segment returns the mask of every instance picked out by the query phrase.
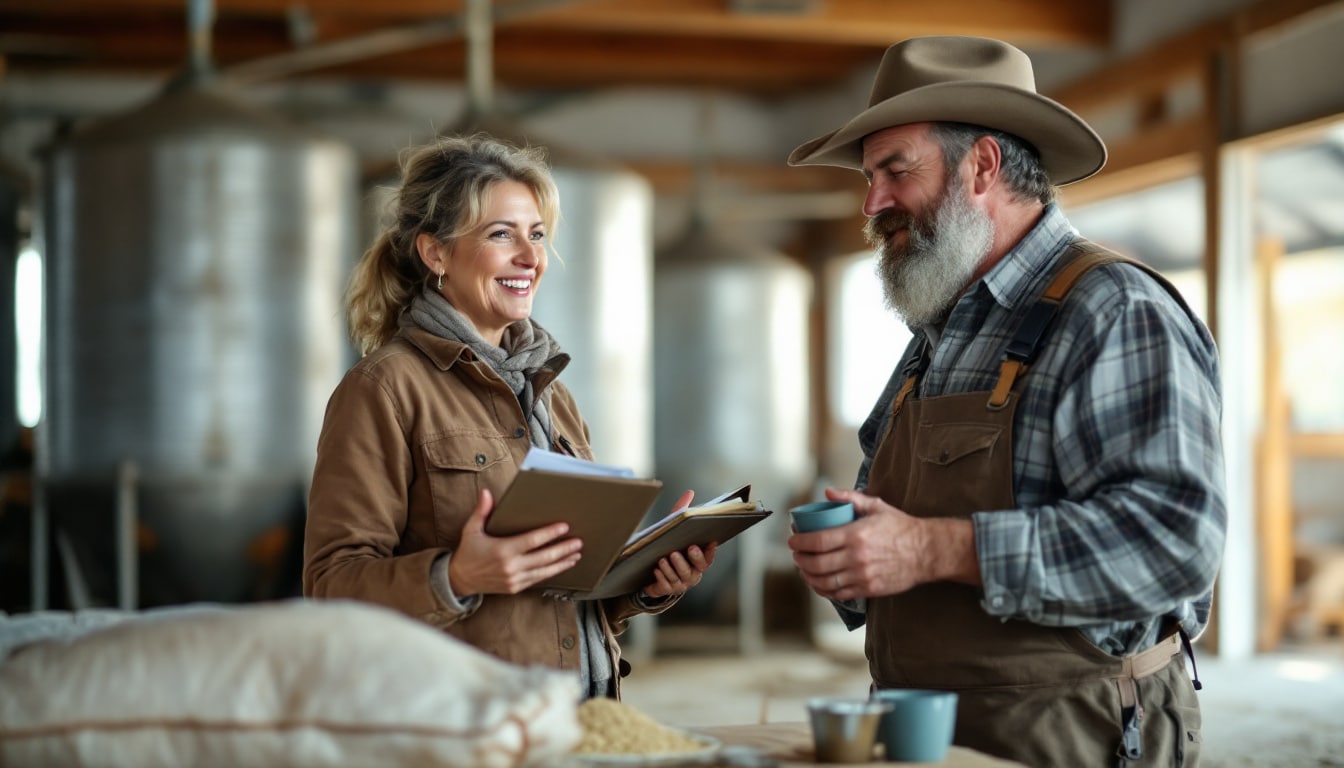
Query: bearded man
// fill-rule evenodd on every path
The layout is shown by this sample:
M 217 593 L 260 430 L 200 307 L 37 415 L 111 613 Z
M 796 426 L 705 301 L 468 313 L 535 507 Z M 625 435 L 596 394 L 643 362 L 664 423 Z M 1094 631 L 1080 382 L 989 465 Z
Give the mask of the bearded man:
M 1029 58 L 1013 46 L 983 38 L 942 36 L 910 39 L 890 47 L 879 66 L 868 107 L 839 129 L 800 146 L 788 158 L 791 165 L 824 164 L 860 169 L 870 184 L 863 208 L 887 303 L 913 331 L 913 339 L 858 436 L 864 455 L 854 490 L 827 489 L 829 499 L 854 502 L 856 521 L 788 539 L 800 575 L 816 593 L 833 601 L 850 629 L 866 624 L 865 648 L 874 687 L 952 690 L 959 695 L 954 743 L 1035 766 L 1196 765 L 1199 757 L 1200 719 L 1191 643 L 1205 630 L 1227 530 L 1220 436 L 1221 396 L 1217 351 L 1208 330 L 1170 285 L 1152 270 L 1080 238 L 1054 200 L 1055 187 L 1093 176 L 1105 162 L 1104 143 L 1080 117 L 1037 92 Z

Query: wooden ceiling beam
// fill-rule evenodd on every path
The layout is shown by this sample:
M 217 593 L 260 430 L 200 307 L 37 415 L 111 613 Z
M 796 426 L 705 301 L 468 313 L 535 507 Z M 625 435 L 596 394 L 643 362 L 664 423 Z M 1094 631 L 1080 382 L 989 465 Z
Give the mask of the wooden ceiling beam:
M 1110 141 L 1110 156 L 1102 173 L 1061 191 L 1061 198 L 1069 205 L 1083 205 L 1189 176 L 1207 174 L 1210 137 L 1223 133 L 1217 124 L 1209 69 L 1218 51 L 1233 51 L 1256 37 L 1273 34 L 1287 26 L 1344 7 L 1344 0 L 1262 0 L 1163 41 L 1048 94 L 1079 112 L 1104 108 L 1127 100 L 1139 103 L 1159 95 L 1182 79 L 1201 78 L 1204 83 L 1204 109 L 1196 115 L 1140 128 L 1133 135 Z M 1211 313 L 1217 308 L 1210 302 Z
M 562 34 L 532 26 L 501 28 L 493 41 L 495 79 L 510 87 L 573 88 L 625 85 L 715 86 L 770 95 L 801 86 L 820 85 L 838 79 L 867 62 L 875 52 L 851 46 L 775 40 L 746 40 L 730 43 L 721 39 L 662 34 L 566 30 Z M 186 54 L 186 35 L 182 19 L 148 9 L 131 17 L 105 8 L 99 13 L 90 12 L 57 19 L 36 14 L 0 17 L 0 53 L 9 53 L 25 67 L 160 73 L 180 65 Z M 449 35 L 446 40 L 425 45 L 388 47 L 391 53 L 362 51 L 360 55 L 291 71 L 286 76 L 308 75 L 437 80 L 462 78 L 466 64 L 462 37 Z M 215 21 L 211 38 L 211 57 L 228 75 L 238 68 L 297 53 L 283 19 L 225 16 Z M 364 39 L 385 28 L 367 20 L 340 18 L 317 23 L 321 42 Z M 46 51 L 7 49 L 4 42 L 20 38 L 45 42 Z
M 533 14 L 516 25 L 600 29 L 616 32 L 662 32 L 721 38 L 743 38 L 810 41 L 884 48 L 898 40 L 924 34 L 963 34 L 996 36 L 1022 44 L 1063 44 L 1103 47 L 1110 43 L 1110 1 L 1037 0 L 828 0 L 803 13 L 734 13 L 723 0 L 590 0 Z
M 768 95 L 833 81 L 863 63 L 863 56 L 851 49 L 835 49 L 824 46 L 781 46 L 766 43 L 726 46 L 682 38 L 648 36 L 611 38 L 583 35 L 545 37 L 531 32 L 517 31 L 502 35 L 494 43 L 493 80 L 502 87 L 521 89 L 559 89 L 640 86 L 703 86 Z M 460 81 L 465 73 L 466 44 L 456 41 L 416 50 L 384 55 L 322 69 L 321 76 Z M 215 44 L 215 58 L 222 63 L 250 60 L 228 44 Z M 253 48 L 251 60 L 269 53 Z
M 555 36 L 531 29 L 511 29 L 500 32 L 494 42 L 494 76 L 501 85 L 523 88 L 577 88 L 624 85 L 703 85 L 768 94 L 833 81 L 866 62 L 868 55 L 860 48 L 801 43 L 793 46 L 777 41 L 749 41 L 729 46 L 720 41 L 664 35 L 615 35 L 577 31 Z M 187 47 L 183 28 L 171 19 L 155 17 L 137 20 L 135 35 L 105 34 L 113 18 L 93 15 L 58 24 L 48 21 L 7 25 L 6 34 L 36 40 L 66 41 L 66 45 L 50 47 L 47 64 L 77 71 L 120 69 L 159 72 L 175 68 L 186 59 Z M 317 69 L 316 75 L 433 80 L 460 80 L 465 72 L 465 42 L 458 40 Z M 285 54 L 293 48 L 282 25 L 272 21 L 227 19 L 216 23 L 211 48 L 213 60 L 223 68 Z M 346 23 L 333 32 L 356 37 L 373 29 Z M 29 65 L 41 63 L 41 57 L 28 58 L 16 49 L 12 57 Z
M 542 85 L 546 80 L 612 84 L 665 84 L 679 83 L 770 91 L 819 85 L 839 79 L 868 61 L 862 50 L 820 45 L 788 45 L 770 41 L 727 46 L 703 39 L 652 35 L 598 35 L 582 34 L 557 36 L 522 30 L 501 33 L 495 41 L 494 75 L 503 83 Z
M 577 0 L 549 10 L 540 10 L 519 24 L 585 28 L 627 33 L 676 33 L 718 38 L 805 40 L 884 48 L 899 39 L 922 34 L 975 34 L 1002 37 L 1019 43 L 1058 44 L 1105 47 L 1110 39 L 1111 0 L 938 0 L 825 0 L 800 13 L 748 13 L 733 11 L 726 0 Z M 316 18 L 344 17 L 395 23 L 462 15 L 465 0 L 311 0 L 297 5 L 291 0 L 214 0 L 215 16 L 246 15 L 285 18 L 297 7 Z M 109 11 L 186 14 L 183 0 L 4 0 L 8 11 L 68 17 Z M 507 14 L 511 5 L 522 7 L 524 3 L 496 1 L 496 13 Z
M 34 21 L 5 23 L 0 39 L 0 48 L 8 37 L 47 41 L 48 52 L 42 53 L 39 45 L 13 51 L 14 59 L 30 63 L 48 58 L 51 65 L 86 70 L 157 70 L 173 67 L 185 61 L 188 46 L 185 28 L 180 20 L 154 16 L 136 18 L 133 23 L 134 33 L 108 32 L 130 23 L 123 16 L 87 14 L 58 22 L 50 18 Z M 289 48 L 285 27 L 272 21 L 228 19 L 216 23 L 212 40 L 212 51 L 217 61 L 235 61 L 273 54 Z
M 1100 108 L 1128 99 L 1141 98 L 1163 91 L 1174 83 L 1187 78 L 1200 76 L 1213 53 L 1230 47 L 1238 39 L 1264 34 L 1309 15 L 1344 5 L 1340 0 L 1262 0 L 1254 4 L 1157 43 L 1142 51 L 1110 64 L 1094 73 L 1052 91 L 1049 95 L 1077 112 Z
M 787 167 L 782 159 L 778 162 L 760 162 L 717 160 L 712 164 L 712 181 L 761 192 L 802 193 L 825 191 L 844 191 L 863 192 L 866 186 L 861 175 L 852 170 L 825 166 Z M 619 161 L 621 165 L 647 178 L 657 192 L 671 194 L 688 194 L 694 186 L 697 169 L 694 162 L 666 161 L 646 161 L 625 159 Z
M 734 12 L 727 0 L 499 0 L 495 4 L 494 67 L 500 81 L 514 87 L 573 88 L 619 85 L 717 86 L 769 95 L 837 80 L 875 59 L 895 40 L 923 33 L 990 34 L 1022 42 L 1104 45 L 1109 29 L 1109 1 L 1082 3 L 1071 0 L 829 0 L 797 14 Z M 461 33 L 450 25 L 462 15 L 465 0 L 309 0 L 296 6 L 292 0 L 216 0 L 210 53 L 227 76 L 246 81 L 310 75 L 428 79 L 462 76 L 463 66 L 449 59 L 460 54 Z M 185 0 L 5 0 L 0 17 L 0 53 L 10 56 L 11 69 L 69 69 L 75 71 L 163 71 L 177 66 L 186 52 Z M 296 45 L 290 20 L 295 7 L 306 14 L 307 46 Z M 15 50 L 19 33 L 43 45 Z
M 258 15 L 284 17 L 296 5 L 313 12 L 386 19 L 391 18 L 415 19 L 462 14 L 465 0 L 380 0 L 373 2 L 366 0 L 308 0 L 298 3 L 291 0 L 213 0 L 215 16 L 240 15 Z M 162 12 L 184 17 L 187 5 L 186 0 L 4 0 L 5 10 L 20 12 L 38 12 L 48 16 L 63 15 L 68 16 L 105 12 L 110 8 L 127 12 Z
M 1107 164 L 1100 173 L 1082 182 L 1064 187 L 1060 192 L 1061 200 L 1068 206 L 1079 206 L 1194 175 L 1199 174 L 1199 153 L 1209 129 L 1207 121 L 1198 115 L 1150 128 L 1126 140 L 1110 143 Z

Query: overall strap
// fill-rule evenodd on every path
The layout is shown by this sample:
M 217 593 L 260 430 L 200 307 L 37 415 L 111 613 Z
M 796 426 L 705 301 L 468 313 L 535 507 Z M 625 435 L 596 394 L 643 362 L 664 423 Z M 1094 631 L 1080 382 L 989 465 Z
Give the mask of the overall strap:
M 1129 761 L 1139 760 L 1143 755 L 1140 729 L 1145 712 L 1138 696 L 1138 680 L 1152 675 L 1160 671 L 1182 654 L 1184 633 L 1178 630 L 1166 635 L 1156 645 L 1142 652 L 1123 658 L 1121 673 L 1114 678 L 1121 699 L 1121 741 L 1117 748 L 1117 766 L 1127 766 Z
M 927 334 L 920 341 L 915 353 L 905 364 L 902 368 L 902 374 L 906 377 L 893 402 L 891 410 L 893 415 L 899 412 L 905 401 L 914 389 L 919 378 L 928 364 L 931 350 Z
M 1075 239 L 1068 247 L 1065 266 L 1060 270 L 1020 323 L 1004 354 L 998 379 L 991 393 L 988 406 L 992 410 L 998 410 L 1004 406 L 1018 377 L 1022 375 L 1033 360 L 1045 332 L 1067 294 L 1082 276 L 1095 267 L 1117 262 L 1126 262 L 1152 273 L 1151 267 L 1082 239 Z

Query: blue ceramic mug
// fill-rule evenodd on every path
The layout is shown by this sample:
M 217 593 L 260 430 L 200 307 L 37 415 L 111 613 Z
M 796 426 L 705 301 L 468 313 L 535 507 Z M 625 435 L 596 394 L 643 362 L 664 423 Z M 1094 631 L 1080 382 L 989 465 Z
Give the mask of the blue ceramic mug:
M 884 714 L 878 726 L 877 741 L 883 745 L 886 760 L 900 762 L 939 762 L 944 760 L 952 742 L 956 719 L 957 693 L 948 691 L 905 689 L 876 690 L 872 696 L 873 700 L 891 705 L 891 709 Z
M 853 504 L 848 502 L 828 501 L 821 501 L 800 506 L 790 509 L 790 517 L 795 529 L 801 533 L 815 531 L 848 523 L 854 520 L 855 514 Z

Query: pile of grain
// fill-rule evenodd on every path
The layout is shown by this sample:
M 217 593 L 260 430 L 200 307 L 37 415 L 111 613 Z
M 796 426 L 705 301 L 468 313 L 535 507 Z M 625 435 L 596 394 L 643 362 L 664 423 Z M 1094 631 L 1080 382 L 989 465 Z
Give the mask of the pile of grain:
M 583 731 L 582 739 L 573 752 L 588 754 L 648 754 L 702 750 L 705 745 L 677 731 L 664 727 L 646 715 L 616 700 L 607 698 L 594 698 L 585 701 L 578 707 L 578 718 Z

